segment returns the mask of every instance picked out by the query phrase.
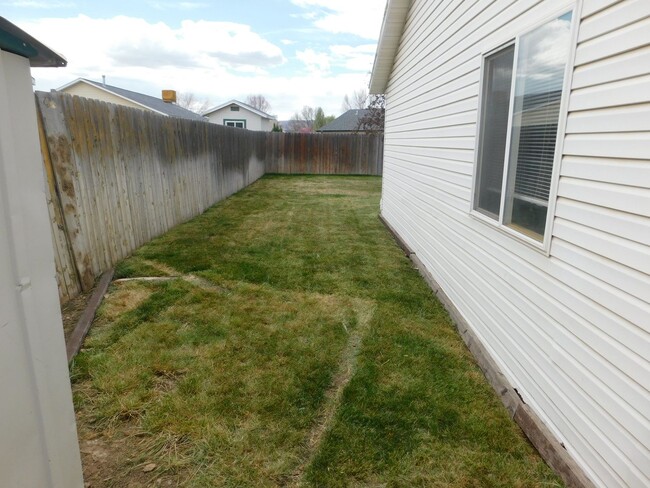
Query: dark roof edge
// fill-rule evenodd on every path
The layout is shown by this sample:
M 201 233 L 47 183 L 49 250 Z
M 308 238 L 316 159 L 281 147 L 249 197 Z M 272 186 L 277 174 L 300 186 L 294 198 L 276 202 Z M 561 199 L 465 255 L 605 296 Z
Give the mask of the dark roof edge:
M 65 67 L 68 61 L 65 58 L 43 44 L 15 25 L 4 18 L 0 16 L 0 49 L 30 59 L 30 67 Z

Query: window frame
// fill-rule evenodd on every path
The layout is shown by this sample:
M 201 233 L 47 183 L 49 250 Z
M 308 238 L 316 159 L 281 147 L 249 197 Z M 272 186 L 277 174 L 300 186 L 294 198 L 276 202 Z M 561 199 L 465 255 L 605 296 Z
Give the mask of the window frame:
M 549 255 L 562 160 L 564 146 L 569 97 L 573 74 L 582 1 L 570 2 L 540 20 L 528 25 L 514 36 L 481 53 L 474 155 L 469 215 L 474 218 L 536 250 Z M 563 81 L 557 132 L 546 219 L 543 239 L 540 241 L 510 227 L 504 223 L 507 187 L 509 176 L 513 112 L 520 38 L 547 23 L 572 11 L 569 52 Z M 508 131 L 506 137 L 506 151 L 504 157 L 504 167 L 501 192 L 500 212 L 496 220 L 476 209 L 479 159 L 482 126 L 485 66 L 486 58 L 514 44 L 514 51 L 512 80 L 508 111 Z
M 224 118 L 223 121 L 223 125 L 226 126 L 236 128 L 241 128 L 245 129 L 247 128 L 246 119 L 228 119 Z M 239 122 L 243 124 L 243 127 L 237 127 L 236 125 L 230 126 L 228 126 L 228 122 L 235 123 Z

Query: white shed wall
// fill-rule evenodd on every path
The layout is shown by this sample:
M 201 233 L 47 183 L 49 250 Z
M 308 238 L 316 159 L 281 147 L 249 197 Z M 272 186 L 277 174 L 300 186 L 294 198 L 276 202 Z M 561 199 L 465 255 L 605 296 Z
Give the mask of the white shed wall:
M 555 0 L 480 0 L 471 2 L 413 0 L 387 89 L 387 102 L 382 214 L 414 251 L 490 351 L 514 387 L 544 421 L 599 487 L 650 486 L 650 43 L 650 1 L 585 0 L 582 7 L 566 130 L 554 222 L 549 256 L 470 215 L 481 55 L 575 3 Z
M 208 115 L 207 116 L 210 122 L 220 125 L 225 125 L 224 119 L 246 120 L 246 129 L 257 131 L 271 131 L 273 126 L 273 120 L 265 119 L 254 113 L 242 107 L 240 107 L 239 111 L 231 111 L 230 105 L 227 106 Z
M 0 387 L 2 391 L 0 406 L 0 486 L 16 488 L 25 487 L 66 488 L 83 486 L 81 468 L 56 282 L 52 244 L 45 192 L 43 168 L 38 137 L 34 97 L 28 60 L 0 50 L 0 181 Z

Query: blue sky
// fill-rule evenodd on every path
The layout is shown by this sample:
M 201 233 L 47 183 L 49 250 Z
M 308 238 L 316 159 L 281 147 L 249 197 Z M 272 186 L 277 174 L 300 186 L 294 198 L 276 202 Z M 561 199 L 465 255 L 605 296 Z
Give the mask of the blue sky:
M 103 74 L 107 77 L 107 83 L 156 96 L 165 88 L 194 93 L 197 98 L 215 105 L 234 98 L 244 100 L 248 94 L 263 94 L 271 104 L 270 112 L 285 120 L 306 105 L 323 107 L 327 114 L 340 115 L 343 96 L 367 87 L 386 0 L 191 0 L 178 2 L 162 0 L 109 0 L 95 1 L 73 0 L 0 0 L 3 16 L 66 57 L 69 63 L 64 69 L 35 69 L 36 89 L 45 90 L 59 87 L 79 77 L 100 81 Z

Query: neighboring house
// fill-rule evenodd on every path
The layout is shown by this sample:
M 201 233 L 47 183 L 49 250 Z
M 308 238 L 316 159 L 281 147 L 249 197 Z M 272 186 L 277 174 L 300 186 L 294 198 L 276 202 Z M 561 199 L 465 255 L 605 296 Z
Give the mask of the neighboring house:
M 513 412 L 529 412 L 549 429 L 548 439 L 562 443 L 546 460 L 563 455 L 578 483 L 603 487 L 650 486 L 650 50 L 650 2 L 602 0 L 497 0 L 490 2 L 458 2 L 454 0 L 389 0 L 370 85 L 371 94 L 386 93 L 385 151 L 381 213 L 444 298 L 457 319 L 496 366 L 507 386 L 500 393 Z M 523 429 L 535 440 L 534 429 L 522 422 Z
M 83 487 L 82 473 L 61 314 L 58 297 L 52 238 L 45 188 L 48 182 L 43 165 L 30 67 L 65 67 L 66 60 L 8 21 L 0 16 L 0 345 L 0 384 L 2 388 L 0 440 L 0 487 Z
M 237 100 L 232 100 L 209 109 L 202 113 L 212 123 L 257 131 L 272 131 L 273 125 L 278 123 L 276 117 Z
M 58 91 L 87 98 L 97 99 L 106 102 L 151 111 L 162 115 L 187 119 L 201 121 L 206 121 L 206 119 L 200 115 L 175 104 L 175 92 L 171 90 L 164 90 L 162 94 L 166 93 L 170 95 L 166 100 L 128 90 L 100 82 L 97 82 L 82 78 L 79 78 L 59 88 Z
M 361 120 L 371 111 L 367 109 L 352 109 L 347 111 L 331 122 L 325 125 L 318 130 L 318 132 L 337 133 L 354 133 L 358 131 L 360 126 Z

